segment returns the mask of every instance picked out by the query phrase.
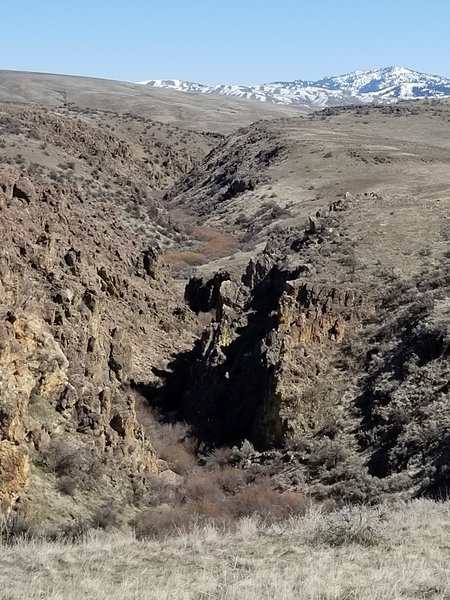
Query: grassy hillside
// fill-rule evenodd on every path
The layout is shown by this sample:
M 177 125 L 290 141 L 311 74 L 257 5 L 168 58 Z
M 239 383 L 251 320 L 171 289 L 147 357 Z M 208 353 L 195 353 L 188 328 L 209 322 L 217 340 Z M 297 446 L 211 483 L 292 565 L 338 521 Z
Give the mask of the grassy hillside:
M 183 94 L 170 90 L 151 89 L 136 84 L 84 77 L 9 71 L 0 71 L 0 101 L 34 103 L 46 106 L 59 107 L 66 105 L 112 112 L 122 114 L 127 113 L 199 131 L 210 131 L 228 133 L 259 119 L 267 119 L 305 114 L 296 109 L 231 98 L 218 98 L 194 94 Z
M 0 597 L 9 600 L 62 600 L 97 599 L 119 600 L 133 598 L 144 600 L 262 600 L 276 598 L 280 600 L 444 600 L 450 596 L 448 529 L 450 504 L 416 501 L 411 504 L 379 509 L 345 509 L 339 513 L 323 514 L 312 511 L 303 516 L 281 524 L 267 525 L 253 518 L 243 519 L 231 532 L 217 526 L 200 525 L 189 533 L 180 532 L 173 537 L 162 539 L 138 539 L 118 532 L 98 533 L 73 543 L 53 542 L 19 542 L 9 546 L 0 546 Z

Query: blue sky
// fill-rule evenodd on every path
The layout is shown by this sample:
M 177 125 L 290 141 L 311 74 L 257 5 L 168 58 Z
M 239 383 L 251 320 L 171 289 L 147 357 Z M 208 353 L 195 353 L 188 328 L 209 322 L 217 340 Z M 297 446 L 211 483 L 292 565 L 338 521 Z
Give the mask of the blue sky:
M 88 0 L 14 0 L 1 6 L 0 68 L 85 75 L 132 81 L 153 78 L 177 78 L 209 83 L 259 83 L 276 80 L 317 79 L 354 70 L 396 65 L 450 77 L 450 2 L 446 0 L 342 0 L 338 1 L 298 0 L 190 0 Z

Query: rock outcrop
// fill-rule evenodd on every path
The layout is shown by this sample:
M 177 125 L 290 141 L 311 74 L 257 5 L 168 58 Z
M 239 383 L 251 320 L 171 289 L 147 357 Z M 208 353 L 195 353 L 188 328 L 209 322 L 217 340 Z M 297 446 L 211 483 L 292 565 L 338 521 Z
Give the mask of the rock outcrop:
M 363 297 L 355 290 L 317 285 L 297 279 L 289 280 L 289 274 L 273 267 L 268 276 L 251 292 L 251 296 L 241 312 L 224 312 L 218 295 L 217 314 L 219 318 L 206 331 L 194 351 L 186 384 L 187 388 L 180 405 L 181 414 L 196 425 L 199 435 L 217 443 L 230 442 L 246 438 L 261 446 L 284 443 L 287 437 L 317 426 L 328 408 L 317 390 L 332 356 L 348 328 L 358 322 Z
M 23 314 L 18 316 L 9 315 L 0 327 L 0 498 L 3 508 L 7 511 L 27 487 L 30 459 L 43 457 L 51 445 L 67 436 L 79 434 L 79 445 L 89 447 L 101 460 L 101 454 L 121 469 L 132 467 L 132 473 L 158 471 L 158 462 L 149 440 L 145 439 L 136 418 L 133 401 L 121 392 L 114 380 L 99 380 L 97 386 L 87 381 L 83 383 L 79 382 L 71 364 L 45 322 L 36 316 Z M 127 349 L 125 342 L 119 346 L 121 338 L 116 332 L 111 338 L 114 375 L 119 381 L 123 381 L 126 375 Z
M 22 200 L 28 203 L 35 197 L 35 190 L 33 185 L 30 180 L 25 177 L 23 177 L 17 169 L 8 165 L 0 165 L 0 203 L 12 201 L 14 199 Z
M 45 464 L 51 470 L 49 455 L 62 445 L 104 465 L 110 485 L 133 480 L 159 470 L 158 458 L 137 419 L 130 381 L 145 382 L 151 375 L 150 365 L 164 355 L 173 343 L 159 327 L 161 318 L 179 328 L 175 313 L 177 298 L 171 290 L 166 271 L 159 265 L 157 246 L 140 246 L 124 225 L 114 226 L 117 215 L 109 215 L 76 194 L 70 186 L 33 184 L 14 167 L 7 165 L 0 167 L 0 195 L 2 200 L 0 266 L 0 503 L 6 512 L 47 473 L 32 466 Z M 99 227 L 108 233 L 108 241 L 101 244 L 98 234 Z M 178 332 L 178 344 L 191 337 L 189 332 Z
M 332 247 L 336 240 L 337 210 L 335 202 L 327 211 L 321 210 L 311 218 L 303 232 L 288 231 L 269 241 L 261 254 L 249 262 L 241 282 L 236 282 L 228 272 L 219 272 L 208 280 L 193 278 L 186 287 L 185 299 L 195 312 L 211 312 L 214 318 L 190 354 L 175 361 L 174 370 L 165 388 L 160 391 L 172 407 L 176 406 L 181 417 L 191 422 L 200 438 L 214 444 L 233 443 L 248 439 L 260 447 L 282 445 L 289 439 L 308 434 L 318 429 L 329 413 L 339 393 L 333 385 L 336 375 L 332 366 L 346 333 L 358 326 L 362 315 L 363 295 L 359 289 L 348 284 L 328 284 L 319 279 L 309 263 L 319 248 Z M 339 203 L 339 210 L 345 210 L 351 198 L 346 198 Z
M 26 448 L 18 446 L 6 440 L 0 441 L 0 513 L 7 514 L 13 505 L 22 494 L 26 492 L 29 478 L 29 460 Z

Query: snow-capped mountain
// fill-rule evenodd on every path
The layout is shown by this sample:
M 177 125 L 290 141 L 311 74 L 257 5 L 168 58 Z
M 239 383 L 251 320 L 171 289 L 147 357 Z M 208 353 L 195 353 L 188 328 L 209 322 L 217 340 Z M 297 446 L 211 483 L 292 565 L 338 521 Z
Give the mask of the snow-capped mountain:
M 203 84 L 177 80 L 147 80 L 139 83 L 151 87 L 168 88 L 184 92 L 231 96 L 264 102 L 309 108 L 320 108 L 339 105 L 394 102 L 400 100 L 423 98 L 436 98 L 450 96 L 450 79 L 438 76 L 421 73 L 402 67 L 390 67 L 381 69 L 366 71 L 358 71 L 335 77 L 329 77 L 316 81 L 297 80 L 290 82 L 277 82 L 247 86 L 239 85 L 226 85 L 208 86 Z

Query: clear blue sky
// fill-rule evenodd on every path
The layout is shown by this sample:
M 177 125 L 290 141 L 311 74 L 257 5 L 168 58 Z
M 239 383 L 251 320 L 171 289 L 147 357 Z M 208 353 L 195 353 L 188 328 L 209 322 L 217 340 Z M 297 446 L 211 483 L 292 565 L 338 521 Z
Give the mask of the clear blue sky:
M 315 79 L 359 69 L 396 65 L 450 77 L 450 0 L 326 0 L 321 2 L 317 0 L 129 0 L 125 1 L 109 0 L 5 0 L 1 5 L 0 68 L 85 75 L 132 81 L 153 78 L 177 78 L 209 83 L 256 83 L 276 80 Z

